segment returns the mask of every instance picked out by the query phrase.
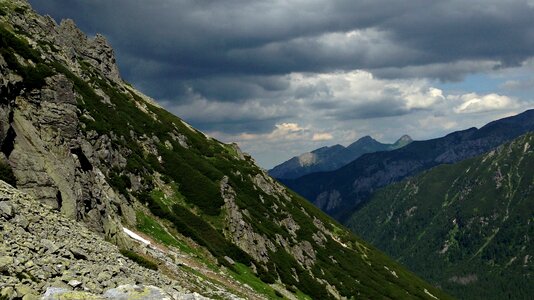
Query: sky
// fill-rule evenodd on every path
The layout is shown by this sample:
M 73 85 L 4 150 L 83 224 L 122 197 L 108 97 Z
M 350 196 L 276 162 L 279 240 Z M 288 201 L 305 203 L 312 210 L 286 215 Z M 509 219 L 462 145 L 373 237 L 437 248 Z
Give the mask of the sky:
M 393 142 L 405 133 L 417 140 L 439 137 L 456 130 L 482 126 L 490 121 L 515 114 L 534 107 L 534 0 L 446 0 L 438 1 L 416 0 L 171 0 L 29 0 L 39 13 L 51 15 L 57 22 L 70 17 L 89 36 L 102 32 L 114 47 L 122 77 L 169 110 L 202 131 L 224 142 L 237 142 L 243 150 L 251 154 L 261 166 L 268 169 L 294 156 L 323 146 L 338 144 L 347 145 L 368 134 L 381 142 Z

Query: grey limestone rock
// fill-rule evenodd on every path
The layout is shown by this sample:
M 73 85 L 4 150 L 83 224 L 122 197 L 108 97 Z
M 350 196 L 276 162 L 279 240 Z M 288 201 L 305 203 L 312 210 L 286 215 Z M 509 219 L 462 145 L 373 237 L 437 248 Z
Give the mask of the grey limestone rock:
M 224 206 L 227 213 L 226 218 L 228 225 L 228 233 L 233 240 L 233 242 L 257 260 L 263 262 L 268 262 L 268 250 L 276 251 L 276 246 L 266 237 L 255 232 L 252 226 L 245 221 L 242 212 L 235 202 L 235 192 L 232 187 L 228 184 L 228 177 L 225 176 L 221 181 L 221 194 L 225 202 Z
M 120 81 L 120 77 L 113 49 L 107 41 L 102 35 L 98 34 L 93 38 L 88 38 L 76 25 L 73 20 L 67 19 L 61 22 L 58 28 L 58 34 L 56 37 L 56 42 L 66 48 L 70 54 L 70 59 L 74 61 L 75 59 L 80 58 L 98 69 L 107 77 L 116 81 Z
M 70 293 L 71 299 L 77 299 L 83 295 L 88 297 L 83 299 L 103 299 L 101 294 L 106 288 L 111 289 L 123 285 L 139 284 L 149 286 L 161 286 L 163 290 L 155 289 L 163 295 L 168 291 L 171 299 L 178 299 L 178 296 L 172 296 L 181 285 L 156 271 L 146 269 L 123 257 L 116 246 L 104 240 L 81 224 L 64 216 L 56 210 L 37 201 L 32 197 L 0 181 L 0 203 L 6 203 L 6 199 L 16 207 L 10 220 L 0 214 L 0 223 L 2 242 L 0 249 L 0 293 L 11 299 L 17 297 L 32 299 L 42 294 L 47 299 L 59 299 L 57 293 Z M 25 223 L 13 221 L 22 217 L 26 220 L 39 220 Z M 90 293 L 86 295 L 82 291 Z
M 0 215 L 8 219 L 12 218 L 14 214 L 14 208 L 10 201 L 1 201 L 0 204 Z

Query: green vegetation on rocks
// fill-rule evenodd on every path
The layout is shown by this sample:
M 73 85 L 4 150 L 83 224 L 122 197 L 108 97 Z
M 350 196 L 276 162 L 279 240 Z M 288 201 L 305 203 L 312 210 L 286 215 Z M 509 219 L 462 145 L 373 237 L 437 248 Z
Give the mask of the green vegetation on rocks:
M 158 270 L 158 265 L 149 259 L 140 255 L 135 252 L 125 249 L 120 249 L 120 253 L 124 256 L 130 259 L 138 264 L 143 267 L 153 270 Z

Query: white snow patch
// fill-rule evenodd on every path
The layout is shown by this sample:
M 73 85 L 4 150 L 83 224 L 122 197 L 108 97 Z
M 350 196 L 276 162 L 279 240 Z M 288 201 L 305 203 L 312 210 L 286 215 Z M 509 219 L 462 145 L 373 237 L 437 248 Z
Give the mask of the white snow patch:
M 524 151 L 523 152 L 525 153 L 529 150 L 530 146 L 528 142 L 526 142 L 524 146 Z
M 426 294 L 435 299 L 439 299 L 439 298 L 430 293 L 427 289 L 424 289 L 425 294 Z
M 317 161 L 316 156 L 314 153 L 303 153 L 305 154 L 301 154 L 298 158 L 300 166 L 303 167 L 314 165 Z
M 147 240 L 143 238 L 134 232 L 124 227 L 123 226 L 123 231 L 129 236 L 134 239 L 143 243 L 147 245 L 149 245 L 151 244 L 150 241 Z

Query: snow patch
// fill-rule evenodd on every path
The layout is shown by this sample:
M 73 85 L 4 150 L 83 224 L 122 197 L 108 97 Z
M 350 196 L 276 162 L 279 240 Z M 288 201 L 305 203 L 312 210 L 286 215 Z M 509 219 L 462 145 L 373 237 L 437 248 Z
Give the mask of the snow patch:
M 316 156 L 314 153 L 303 153 L 305 154 L 301 154 L 298 158 L 300 166 L 303 167 L 314 165 L 317 161 Z
M 426 294 L 435 299 L 439 299 L 439 298 L 430 293 L 427 289 L 424 289 L 425 294 Z
M 123 226 L 123 231 L 129 236 L 134 239 L 145 244 L 145 245 L 149 245 L 151 244 L 150 241 L 147 240 L 143 238 L 134 232 L 124 227 Z

